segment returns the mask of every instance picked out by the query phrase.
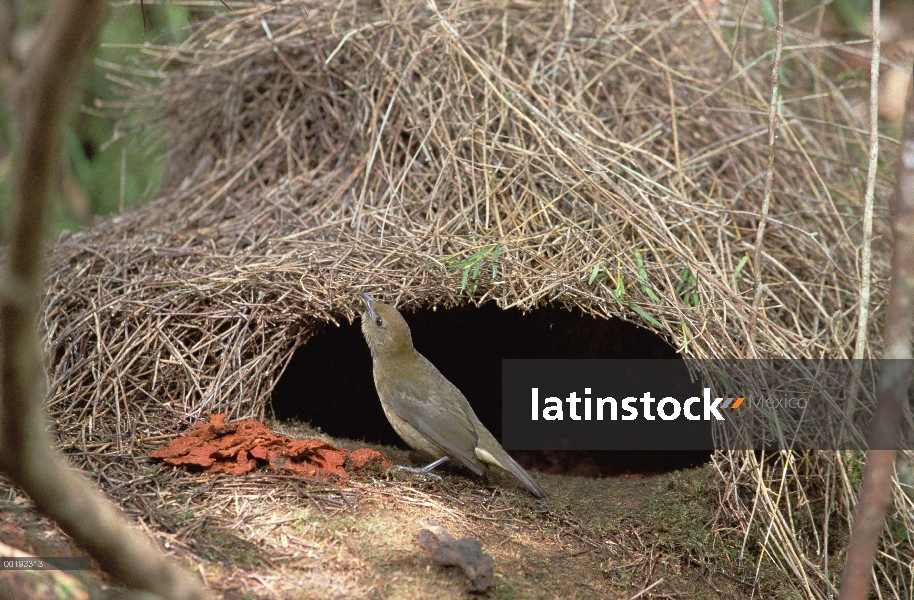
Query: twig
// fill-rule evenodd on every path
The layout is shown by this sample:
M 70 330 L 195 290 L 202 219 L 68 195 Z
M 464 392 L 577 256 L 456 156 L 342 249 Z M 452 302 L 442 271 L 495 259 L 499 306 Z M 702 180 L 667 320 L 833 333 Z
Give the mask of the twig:
M 854 377 L 850 384 L 845 411 L 844 425 L 852 423 L 857 404 L 857 391 L 861 373 L 867 337 L 869 309 L 872 279 L 871 274 L 872 260 L 873 216 L 876 177 L 878 169 L 879 145 L 879 85 L 881 46 L 880 19 L 880 0 L 872 0 L 872 45 L 869 112 L 870 121 L 869 158 L 864 204 L 862 261 L 856 343 L 853 358 L 857 359 L 854 365 Z
M 757 317 L 762 295 L 762 275 L 763 271 L 762 258 L 765 232 L 770 211 L 774 172 L 775 145 L 779 102 L 779 82 L 783 41 L 783 0 L 777 0 L 777 21 L 775 31 L 775 50 L 771 76 L 771 92 L 768 115 L 768 154 L 765 171 L 765 186 L 762 207 L 755 242 L 753 264 L 755 278 L 754 282 L 755 292 L 750 316 L 749 337 L 750 352 L 753 357 L 759 357 L 755 344 L 757 329 Z
M 876 177 L 878 169 L 879 147 L 879 85 L 881 40 L 880 35 L 880 0 L 872 0 L 872 46 L 869 113 L 870 120 L 869 153 L 869 160 L 864 201 L 864 210 L 862 260 L 862 269 L 860 286 L 859 315 L 854 358 L 863 360 L 867 336 L 869 304 L 871 292 L 871 278 L 873 215 Z M 854 394 L 850 394 L 850 407 L 854 402 Z

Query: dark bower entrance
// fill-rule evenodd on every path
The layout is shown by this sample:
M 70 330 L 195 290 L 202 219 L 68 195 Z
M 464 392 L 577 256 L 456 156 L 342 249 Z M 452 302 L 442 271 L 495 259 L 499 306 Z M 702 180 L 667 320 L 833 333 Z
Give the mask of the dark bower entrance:
M 674 349 L 654 333 L 627 322 L 593 317 L 578 311 L 547 307 L 524 314 L 518 309 L 501 310 L 492 302 L 481 307 L 463 306 L 451 309 L 425 310 L 403 314 L 411 330 L 415 347 L 464 393 L 480 420 L 499 439 L 501 432 L 501 359 L 507 358 L 678 358 Z M 370 353 L 357 322 L 324 328 L 296 350 L 272 397 L 272 405 L 277 419 L 296 419 L 309 422 L 330 435 L 407 448 L 385 418 L 374 386 Z M 658 473 L 696 466 L 709 460 L 709 452 L 531 451 L 511 453 L 525 468 L 547 472 L 589 476 L 601 476 L 638 473 Z

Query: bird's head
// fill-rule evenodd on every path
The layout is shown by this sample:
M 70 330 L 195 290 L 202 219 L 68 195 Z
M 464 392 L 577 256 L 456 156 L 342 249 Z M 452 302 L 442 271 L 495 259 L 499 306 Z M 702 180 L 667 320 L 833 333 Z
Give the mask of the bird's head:
M 387 355 L 396 355 L 401 353 L 413 351 L 413 347 L 409 327 L 399 312 L 395 308 L 374 300 L 368 294 L 362 294 L 366 309 L 362 316 L 362 331 L 370 348 L 372 356 Z

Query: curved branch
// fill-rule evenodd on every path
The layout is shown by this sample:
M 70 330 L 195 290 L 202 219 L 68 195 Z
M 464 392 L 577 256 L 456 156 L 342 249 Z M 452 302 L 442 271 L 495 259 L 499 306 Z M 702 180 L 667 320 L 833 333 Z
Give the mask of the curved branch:
M 49 214 L 48 198 L 58 163 L 61 145 L 61 126 L 74 86 L 102 23 L 103 4 L 101 0 L 53 0 L 24 73 L 19 97 L 21 146 L 17 162 L 13 191 L 13 223 L 0 292 L 0 382 L 3 391 L 0 403 L 0 466 L 34 501 L 38 509 L 58 522 L 64 531 L 91 554 L 105 570 L 131 588 L 143 589 L 167 598 L 201 599 L 210 597 L 191 574 L 168 561 L 138 531 L 129 527 L 120 512 L 71 468 L 53 451 L 44 411 L 44 363 L 37 330 L 38 302 L 43 285 L 42 264 L 43 238 Z

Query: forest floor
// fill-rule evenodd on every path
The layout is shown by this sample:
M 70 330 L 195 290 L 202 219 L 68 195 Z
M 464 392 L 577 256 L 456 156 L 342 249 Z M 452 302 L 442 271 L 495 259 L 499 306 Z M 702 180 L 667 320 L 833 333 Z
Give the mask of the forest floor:
M 218 598 L 459 598 L 468 595 L 469 581 L 459 568 L 436 566 L 417 542 L 417 531 L 434 524 L 445 528 L 456 538 L 475 538 L 495 561 L 493 585 L 479 596 L 485 598 L 799 598 L 801 586 L 774 569 L 769 560 L 758 561 L 758 543 L 750 540 L 742 551 L 743 538 L 719 510 L 720 478 L 711 465 L 660 475 L 599 478 L 536 474 L 551 497 L 537 501 L 509 476 L 494 472 L 481 479 L 459 468 L 439 469 L 443 481 L 381 467 L 355 475 L 341 485 L 263 473 L 240 476 L 189 472 L 149 461 L 143 468 L 149 495 L 126 506 L 169 552 L 200 575 Z M 0 479 L 0 542 L 38 556 L 80 555 L 61 531 L 34 511 L 29 501 L 6 482 Z M 14 597 L 30 585 L 30 598 L 94 598 L 113 582 L 96 569 L 71 573 L 70 584 L 43 580 L 51 571 L 0 571 L 0 597 Z M 367 444 L 330 438 L 302 424 L 267 422 L 274 431 L 299 438 L 318 437 L 350 450 Z M 393 464 L 409 464 L 417 458 L 397 448 L 367 445 L 381 451 Z

